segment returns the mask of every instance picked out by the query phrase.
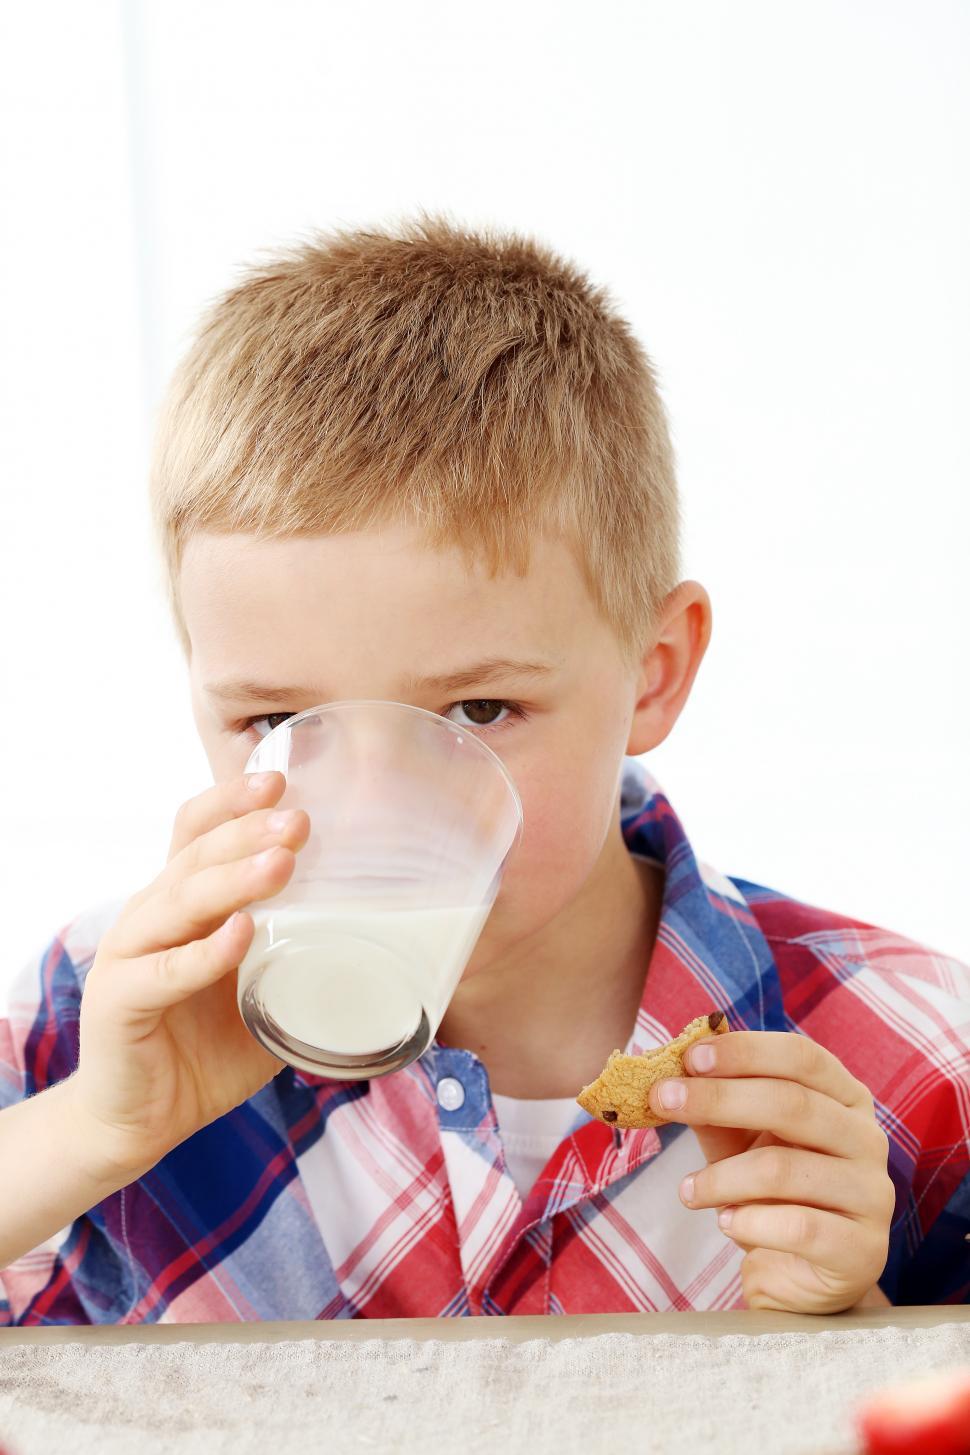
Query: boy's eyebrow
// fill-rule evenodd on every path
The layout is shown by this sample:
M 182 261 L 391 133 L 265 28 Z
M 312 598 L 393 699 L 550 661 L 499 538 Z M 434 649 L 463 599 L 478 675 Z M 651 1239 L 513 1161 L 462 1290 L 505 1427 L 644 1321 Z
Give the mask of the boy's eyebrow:
M 419 678 L 406 678 L 406 690 L 427 689 L 456 690 L 507 676 L 530 677 L 544 676 L 554 670 L 554 663 L 525 662 L 493 657 L 467 667 L 450 672 Z M 228 679 L 223 681 L 205 685 L 204 690 L 211 696 L 231 700 L 250 700 L 268 703 L 298 697 L 313 697 L 317 689 L 307 685 L 274 686 L 241 679 Z

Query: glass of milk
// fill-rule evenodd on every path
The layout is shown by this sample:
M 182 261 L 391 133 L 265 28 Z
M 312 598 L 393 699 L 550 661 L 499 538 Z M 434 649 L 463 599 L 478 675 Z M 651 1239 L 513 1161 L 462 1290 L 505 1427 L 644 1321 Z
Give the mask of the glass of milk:
M 287 780 L 278 808 L 304 808 L 310 819 L 310 839 L 297 853 L 293 874 L 279 894 L 246 906 L 255 923 L 254 939 L 238 970 L 238 1006 L 248 1028 L 275 1056 L 302 1070 L 340 1079 L 368 1079 L 403 1068 L 430 1046 L 496 897 L 506 861 L 522 837 L 523 811 L 517 788 L 502 760 L 481 739 L 439 715 L 394 701 L 345 700 L 304 710 L 269 733 L 251 754 L 245 772 L 280 770 Z

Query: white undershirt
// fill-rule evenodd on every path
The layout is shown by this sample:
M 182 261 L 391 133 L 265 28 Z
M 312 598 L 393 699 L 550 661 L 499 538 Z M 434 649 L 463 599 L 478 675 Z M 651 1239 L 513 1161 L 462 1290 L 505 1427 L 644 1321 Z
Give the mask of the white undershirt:
M 549 1099 L 520 1099 L 493 1093 L 492 1095 L 508 1169 L 523 1199 L 527 1196 L 546 1163 L 575 1124 L 589 1119 L 573 1097 Z

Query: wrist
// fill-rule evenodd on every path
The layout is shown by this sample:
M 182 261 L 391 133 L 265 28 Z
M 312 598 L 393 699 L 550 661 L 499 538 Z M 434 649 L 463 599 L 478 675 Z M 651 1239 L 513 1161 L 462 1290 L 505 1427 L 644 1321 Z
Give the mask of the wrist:
M 62 1154 L 78 1175 L 82 1176 L 96 1196 L 92 1197 L 91 1205 L 135 1181 L 152 1167 L 158 1159 L 146 1159 L 140 1156 L 132 1156 L 130 1141 L 117 1129 L 111 1128 L 96 1118 L 84 1104 L 79 1094 L 78 1072 L 50 1088 L 50 1094 L 58 1094 L 61 1102 L 62 1117 L 59 1124 L 63 1129 Z

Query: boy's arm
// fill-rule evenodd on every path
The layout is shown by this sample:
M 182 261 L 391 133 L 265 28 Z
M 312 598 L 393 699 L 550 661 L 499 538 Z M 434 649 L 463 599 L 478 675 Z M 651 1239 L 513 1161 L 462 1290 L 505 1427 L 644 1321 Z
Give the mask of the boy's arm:
M 283 1066 L 233 1016 L 224 1030 L 235 1045 L 226 1057 L 194 1057 L 162 1023 L 191 999 L 200 1018 L 200 1039 L 226 1021 L 222 980 L 239 966 L 255 930 L 245 906 L 276 893 L 289 876 L 311 825 L 301 809 L 280 827 L 269 824 L 287 779 L 279 772 L 218 782 L 182 805 L 176 817 L 166 868 L 147 888 L 124 900 L 112 901 L 70 921 L 41 953 L 31 958 L 8 988 L 9 1015 L 0 1015 L 0 1270 L 0 1322 L 87 1322 L 132 1296 L 137 1275 L 130 1248 L 119 1250 L 104 1219 L 84 1215 L 145 1175 L 168 1151 L 263 1087 Z M 26 1258 L 64 1228 L 69 1229 L 65 1251 Z
M 71 1077 L 0 1111 L 0 1166 L 3 1170 L 4 1193 L 0 1199 L 0 1271 L 38 1246 L 108 1196 L 134 1180 L 131 1173 L 119 1174 L 98 1156 L 72 1100 Z

